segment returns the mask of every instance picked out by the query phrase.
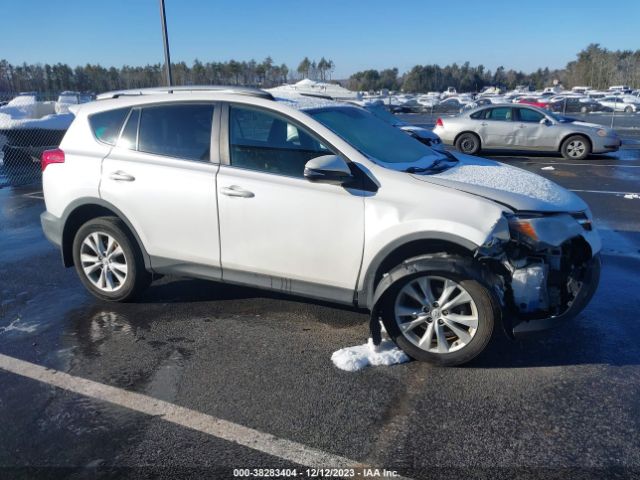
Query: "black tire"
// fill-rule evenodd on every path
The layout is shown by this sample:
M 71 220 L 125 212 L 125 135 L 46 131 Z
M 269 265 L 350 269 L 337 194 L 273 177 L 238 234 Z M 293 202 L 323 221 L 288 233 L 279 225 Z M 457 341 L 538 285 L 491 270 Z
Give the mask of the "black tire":
M 74 264 L 79 277 L 84 286 L 95 296 L 103 300 L 115 302 L 126 302 L 132 300 L 149 286 L 152 278 L 150 273 L 146 271 L 142 254 L 136 240 L 122 221 L 115 217 L 98 217 L 88 221 L 79 228 L 74 239 L 72 249 Z M 122 249 L 121 259 L 123 258 L 127 268 L 125 279 L 114 291 L 106 291 L 99 288 L 93 283 L 85 272 L 81 260 L 81 251 L 84 247 L 83 243 L 88 236 L 95 233 L 107 234 L 112 237 Z
M 463 153 L 471 155 L 475 155 L 480 151 L 481 145 L 480 138 L 476 134 L 467 132 L 462 134 L 456 139 L 455 144 L 456 149 Z
M 482 273 L 479 266 L 471 260 L 460 257 L 435 254 L 424 256 L 409 260 L 403 263 L 419 260 L 421 266 L 420 271 L 402 278 L 387 292 L 382 300 L 381 314 L 385 328 L 391 338 L 407 355 L 416 360 L 443 366 L 455 366 L 469 362 L 483 351 L 489 343 L 500 317 L 500 311 L 495 300 L 482 280 Z M 475 332 L 468 343 L 460 349 L 446 353 L 431 352 L 417 346 L 402 333 L 395 318 L 395 311 L 396 301 L 401 294 L 403 288 L 415 280 L 425 276 L 436 277 L 452 280 L 465 290 L 471 297 L 476 307 L 478 322 Z
M 633 113 L 633 107 L 629 106 L 627 106 L 626 108 L 625 106 L 624 112 L 627 113 Z
M 591 152 L 591 145 L 589 140 L 584 135 L 572 135 L 564 140 L 561 146 L 560 152 L 565 159 L 576 160 L 582 160 L 588 157 Z

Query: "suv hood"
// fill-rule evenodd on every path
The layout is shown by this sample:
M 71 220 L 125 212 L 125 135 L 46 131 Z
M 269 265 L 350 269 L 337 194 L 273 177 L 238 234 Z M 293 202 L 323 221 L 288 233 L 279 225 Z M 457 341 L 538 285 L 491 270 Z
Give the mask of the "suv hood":
M 518 211 L 557 212 L 574 212 L 586 210 L 588 207 L 582 199 L 553 182 L 545 178 L 522 169 L 505 165 L 494 161 L 457 153 L 454 155 L 459 161 L 456 165 L 445 171 L 432 175 L 411 174 L 414 178 L 426 182 L 458 190 L 490 199 Z

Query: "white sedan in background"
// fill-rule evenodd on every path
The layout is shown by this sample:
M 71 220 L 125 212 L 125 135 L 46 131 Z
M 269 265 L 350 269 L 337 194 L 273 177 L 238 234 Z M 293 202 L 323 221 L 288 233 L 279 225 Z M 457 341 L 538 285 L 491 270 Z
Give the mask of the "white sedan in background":
M 613 109 L 614 111 L 618 111 L 628 113 L 634 113 L 640 110 L 640 103 L 631 101 L 627 98 L 621 98 L 617 96 L 609 96 L 598 100 L 599 103 L 606 107 Z

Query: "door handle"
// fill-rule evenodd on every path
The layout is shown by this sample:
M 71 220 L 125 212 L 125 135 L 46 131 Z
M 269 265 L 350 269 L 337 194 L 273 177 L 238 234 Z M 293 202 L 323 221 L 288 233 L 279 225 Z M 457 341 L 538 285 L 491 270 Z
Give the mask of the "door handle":
M 134 181 L 135 177 L 120 170 L 111 173 L 109 178 L 116 181 Z
M 521 124 L 520 123 L 519 128 L 525 128 L 527 127 L 523 124 Z
M 251 198 L 255 196 L 253 192 L 245 190 L 240 187 L 236 185 L 233 185 L 229 187 L 224 187 L 220 189 L 221 194 L 232 197 Z
M 486 126 L 489 124 L 485 122 L 482 122 L 481 124 L 482 126 Z

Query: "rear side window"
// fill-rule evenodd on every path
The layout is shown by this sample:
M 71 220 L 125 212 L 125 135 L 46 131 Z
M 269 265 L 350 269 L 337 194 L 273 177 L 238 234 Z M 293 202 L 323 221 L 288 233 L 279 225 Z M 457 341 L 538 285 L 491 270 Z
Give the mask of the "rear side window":
M 138 150 L 144 152 L 190 160 L 209 161 L 213 110 L 213 105 L 199 104 L 184 104 L 180 105 L 167 105 L 143 108 L 141 112 L 138 136 Z
M 485 118 L 490 120 L 507 121 L 511 120 L 512 113 L 512 109 L 509 107 L 496 107 L 498 108 L 493 108 L 489 110 L 487 115 Z
M 485 113 L 486 115 L 486 110 L 481 110 L 479 111 L 474 113 L 470 115 L 470 118 L 475 119 L 479 119 L 484 118 Z
M 111 145 L 115 144 L 124 121 L 129 111 L 129 108 L 122 108 L 94 114 L 89 117 L 89 122 L 92 130 L 96 138 L 100 141 Z

